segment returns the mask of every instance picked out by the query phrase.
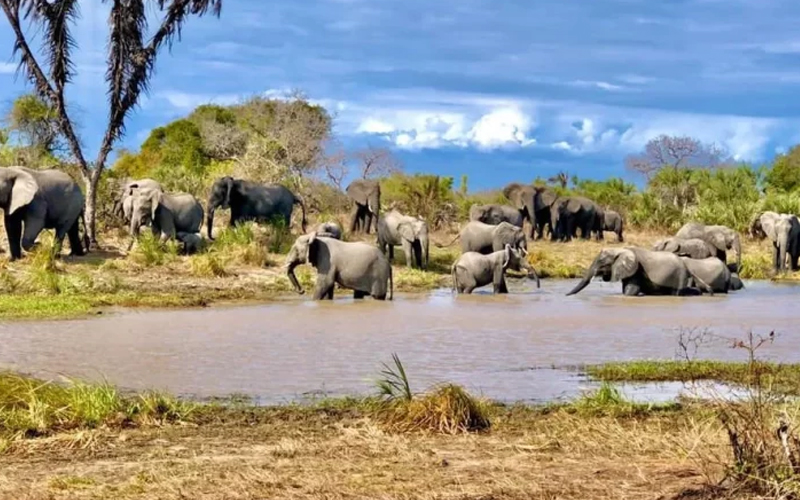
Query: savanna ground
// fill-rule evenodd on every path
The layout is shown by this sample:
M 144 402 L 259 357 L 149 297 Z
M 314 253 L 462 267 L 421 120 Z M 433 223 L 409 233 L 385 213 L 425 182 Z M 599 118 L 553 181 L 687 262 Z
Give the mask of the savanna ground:
M 48 257 L 53 238 L 43 233 L 39 247 L 18 262 L 9 262 L 4 230 L 0 227 L 0 318 L 12 319 L 74 317 L 101 311 L 110 306 L 137 307 L 193 307 L 225 302 L 265 301 L 293 292 L 282 267 L 286 253 L 299 232 L 299 224 L 294 223 L 290 232 L 252 224 L 232 230 L 225 228 L 223 216 L 217 218 L 216 239 L 204 252 L 191 256 L 179 256 L 175 245 L 158 246 L 149 236 L 147 227 L 142 230 L 143 237 L 130 252 L 126 251 L 129 237 L 124 229 L 108 229 L 98 237 L 101 248 L 81 257 L 68 257 L 68 242 L 64 244 L 64 256 L 54 261 Z M 529 242 L 530 260 L 542 278 L 576 278 L 583 274 L 602 247 L 620 245 L 613 233 L 606 233 L 604 242 L 577 240 L 567 243 L 553 243 L 546 239 Z M 450 267 L 460 253 L 460 242 L 449 245 L 459 231 L 455 224 L 449 231 L 438 231 L 432 235 L 429 270 L 407 269 L 402 249 L 395 247 L 394 286 L 396 292 L 419 292 L 450 285 Z M 742 277 L 746 279 L 764 279 L 772 277 L 770 241 L 756 241 L 744 238 Z M 654 242 L 667 235 L 655 232 L 627 231 L 624 244 L 650 248 Z M 306 291 L 313 287 L 314 270 L 309 266 L 301 266 L 296 272 Z M 344 235 L 347 240 L 375 243 L 375 233 L 368 235 Z M 341 214 L 337 219 L 346 227 L 347 217 Z M 316 222 L 310 221 L 309 231 Z

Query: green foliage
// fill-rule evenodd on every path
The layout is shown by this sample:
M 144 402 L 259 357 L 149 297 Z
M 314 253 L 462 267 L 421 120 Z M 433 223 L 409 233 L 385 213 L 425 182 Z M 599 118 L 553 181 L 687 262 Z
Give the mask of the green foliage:
M 742 232 L 746 231 L 758 207 L 759 195 L 758 187 L 759 173 L 746 166 L 739 167 L 713 170 L 700 170 L 694 172 L 698 202 L 694 219 L 707 224 L 718 224 L 727 226 Z
M 625 215 L 636 201 L 636 189 L 635 185 L 631 183 L 626 183 L 622 178 L 613 178 L 605 181 L 583 180 L 574 177 L 573 182 L 575 186 L 574 190 L 576 193 L 586 197 L 598 203 L 603 207 L 612 209 Z
M 455 220 L 456 215 L 455 196 L 453 190 L 453 178 L 422 174 L 407 175 L 399 173 L 395 173 L 389 177 L 382 179 L 381 183 L 382 203 L 389 205 L 394 204 L 398 210 L 406 214 L 420 217 L 427 221 L 432 229 L 437 229 Z
M 32 168 L 39 168 L 46 165 L 51 166 L 58 163 L 57 155 L 63 148 L 63 141 L 58 126 L 57 113 L 41 99 L 33 94 L 24 94 L 13 101 L 10 109 L 5 117 L 6 128 L 2 133 L 0 153 L 0 166 L 22 165 Z
M 769 193 L 764 199 L 762 203 L 762 211 L 772 211 L 780 213 L 796 214 L 800 214 L 800 193 Z
M 780 193 L 790 193 L 800 188 L 800 144 L 790 149 L 787 153 L 779 155 L 775 158 L 772 167 L 766 174 L 766 184 L 769 191 Z
M 153 235 L 152 231 L 147 230 L 143 230 L 134 246 L 133 250 L 131 254 L 133 261 L 146 267 L 161 266 L 173 261 L 177 258 L 179 247 L 179 243 L 174 240 L 170 240 L 163 244 L 159 238 Z
M 381 396 L 390 400 L 396 400 L 401 399 L 407 401 L 411 401 L 413 397 L 405 370 L 397 354 L 393 352 L 392 356 L 395 367 L 393 368 L 383 363 L 383 369 L 381 372 L 382 377 L 375 383 Z

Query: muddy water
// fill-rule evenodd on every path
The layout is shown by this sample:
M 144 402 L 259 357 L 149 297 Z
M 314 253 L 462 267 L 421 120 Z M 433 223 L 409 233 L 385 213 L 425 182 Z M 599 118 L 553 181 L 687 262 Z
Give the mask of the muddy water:
M 394 351 L 400 354 L 416 390 L 438 381 L 453 381 L 492 398 L 509 401 L 541 401 L 573 396 L 587 385 L 577 373 L 552 367 L 617 360 L 675 357 L 680 328 L 707 328 L 719 335 L 742 336 L 750 329 L 764 334 L 773 328 L 779 336 L 774 345 L 763 348 L 762 355 L 775 360 L 800 362 L 800 287 L 762 282 L 747 282 L 745 291 L 711 297 L 621 297 L 619 285 L 596 282 L 575 297 L 563 296 L 576 282 L 544 280 L 539 291 L 525 280 L 510 282 L 511 295 L 493 296 L 484 290 L 471 296 L 454 297 L 448 289 L 424 294 L 398 294 L 393 302 L 355 301 L 341 293 L 334 302 L 315 302 L 296 296 L 265 305 L 165 311 L 129 311 L 78 321 L 0 323 L 0 366 L 49 377 L 59 374 L 95 379 L 103 377 L 120 386 L 133 389 L 153 388 L 196 397 L 224 396 L 233 393 L 246 394 L 270 403 L 297 399 L 320 393 L 331 395 L 371 392 L 373 379 Z M 697 357 L 740 360 L 744 354 L 718 339 L 700 347 Z

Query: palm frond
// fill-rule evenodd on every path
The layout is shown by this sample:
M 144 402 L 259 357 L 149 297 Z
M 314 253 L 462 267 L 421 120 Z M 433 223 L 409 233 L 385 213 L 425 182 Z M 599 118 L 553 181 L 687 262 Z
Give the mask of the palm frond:
M 78 0 L 56 0 L 52 2 L 47 2 L 43 0 L 28 0 L 28 7 L 25 17 L 41 24 L 44 32 L 44 42 L 42 46 L 49 65 L 51 82 L 56 87 L 56 91 L 63 94 L 64 89 L 74 73 L 74 65 L 71 59 L 71 52 L 76 46 L 70 30 L 71 24 L 77 19 L 79 11 Z
M 375 382 L 380 394 L 390 399 L 396 399 L 401 398 L 407 401 L 411 401 L 413 397 L 407 375 L 403 366 L 397 354 L 393 352 L 392 357 L 395 365 L 394 369 L 382 362 L 384 368 L 381 372 L 382 378 Z

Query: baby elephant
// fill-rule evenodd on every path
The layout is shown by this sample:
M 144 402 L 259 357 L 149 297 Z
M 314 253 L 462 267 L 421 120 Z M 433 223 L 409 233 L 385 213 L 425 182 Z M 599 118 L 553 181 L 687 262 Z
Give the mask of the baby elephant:
M 475 252 L 464 252 L 453 265 L 451 271 L 453 282 L 453 288 L 459 293 L 471 294 L 474 289 L 493 283 L 493 294 L 508 293 L 505 277 L 506 268 L 517 271 L 521 268 L 528 272 L 528 276 L 536 279 L 537 289 L 541 286 L 535 270 L 525 258 L 528 252 L 514 248 L 507 244 L 504 249 L 485 255 Z
M 316 228 L 315 232 L 318 236 L 329 237 L 334 239 L 341 240 L 342 238 L 342 228 L 337 222 L 333 221 L 329 221 L 322 223 Z
M 185 255 L 191 255 L 199 252 L 205 248 L 206 242 L 200 233 L 176 232 L 176 238 L 181 244 L 181 253 Z

